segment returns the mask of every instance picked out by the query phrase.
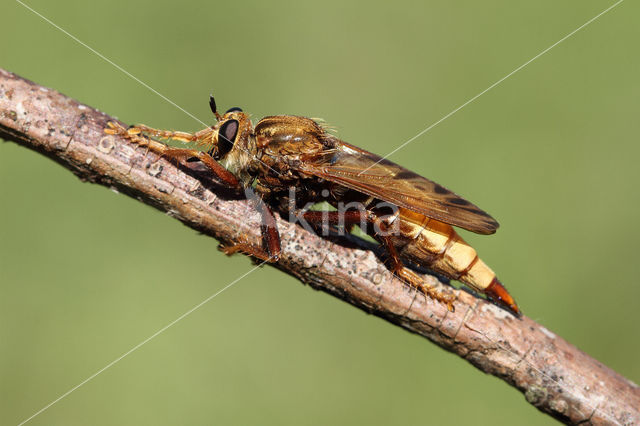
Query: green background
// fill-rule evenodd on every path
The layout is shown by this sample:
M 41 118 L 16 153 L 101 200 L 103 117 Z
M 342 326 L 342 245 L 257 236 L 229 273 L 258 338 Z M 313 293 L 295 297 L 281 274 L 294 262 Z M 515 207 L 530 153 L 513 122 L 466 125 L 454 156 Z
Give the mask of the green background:
M 256 118 L 285 113 L 325 118 L 344 140 L 384 155 L 607 8 L 613 1 L 535 1 L 375 2 L 123 1 L 94 2 L 30 0 L 27 4 L 205 122 L 212 122 L 206 99 L 213 91 L 222 110 L 239 105 Z M 465 235 L 514 295 L 526 314 L 637 383 L 640 379 L 640 298 L 638 248 L 640 225 L 639 109 L 638 5 L 627 0 L 392 156 L 393 160 L 456 191 L 496 216 L 502 227 L 494 236 Z M 526 403 L 521 393 L 428 342 L 306 286 L 272 268 L 261 268 L 31 421 L 33 425 L 72 424 L 292 424 L 548 424 L 554 421 Z M 216 248 L 216 243 L 143 204 L 98 186 L 83 183 L 52 161 L 12 143 L 0 143 L 0 424 L 17 424 L 251 268 L 246 257 L 225 258 Z M 131 122 L 190 131 L 199 130 L 200 124 L 14 1 L 0 5 L 0 66 Z

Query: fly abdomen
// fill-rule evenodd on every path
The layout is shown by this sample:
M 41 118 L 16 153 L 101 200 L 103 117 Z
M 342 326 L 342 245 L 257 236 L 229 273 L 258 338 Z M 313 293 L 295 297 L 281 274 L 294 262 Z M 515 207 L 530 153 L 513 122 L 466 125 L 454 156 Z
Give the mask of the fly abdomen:
M 520 311 L 513 299 L 499 281 L 494 273 L 478 256 L 475 250 L 464 241 L 456 232 L 452 226 L 406 209 L 401 208 L 397 217 L 397 229 L 399 235 L 392 238 L 401 257 L 451 278 L 462 282 L 474 289 L 484 293 L 491 299 L 502 306 L 519 315 Z

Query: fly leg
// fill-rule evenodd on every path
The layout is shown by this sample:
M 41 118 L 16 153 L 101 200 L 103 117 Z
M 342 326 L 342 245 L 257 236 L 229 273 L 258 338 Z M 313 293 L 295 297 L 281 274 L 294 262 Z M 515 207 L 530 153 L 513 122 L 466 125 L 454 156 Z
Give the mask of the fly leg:
M 437 289 L 437 287 L 427 284 L 423 278 L 405 266 L 401 259 L 391 238 L 385 231 L 381 233 L 374 236 L 382 242 L 389 256 L 390 266 L 391 271 L 397 276 L 411 287 L 415 289 L 424 295 L 447 305 L 448 310 L 454 312 L 454 306 L 455 296 L 444 294 Z M 382 232 L 386 230 L 387 226 L 381 220 L 378 224 Z
M 404 282 L 424 295 L 447 305 L 448 310 L 453 312 L 454 308 L 453 304 L 455 297 L 441 293 L 435 286 L 428 285 L 423 278 L 405 266 L 400 257 L 389 235 L 385 232 L 382 232 L 374 235 L 380 241 L 381 241 L 389 256 L 390 264 L 390 270 Z M 388 227 L 379 217 L 376 213 L 369 211 L 349 210 L 345 212 L 333 211 L 329 212 L 315 211 L 306 211 L 297 215 L 313 225 L 320 226 L 329 224 L 332 225 L 339 225 L 348 228 L 365 223 L 372 225 L 376 225 L 383 231 L 388 231 Z
M 153 128 L 140 124 L 133 126 L 127 129 L 115 122 L 108 122 L 105 131 L 107 133 L 126 137 L 135 143 L 138 143 L 134 136 L 139 136 L 143 133 L 146 133 L 154 137 L 165 139 L 172 139 L 187 143 L 192 142 L 198 142 L 207 143 L 207 138 L 211 137 L 213 132 L 211 128 L 207 128 L 195 133 L 190 133 L 178 131 L 161 130 Z
M 365 211 L 356 210 L 338 211 L 330 211 L 304 210 L 295 213 L 299 220 L 301 219 L 307 222 L 315 228 L 319 228 L 323 230 L 327 229 L 328 225 L 344 227 L 347 232 L 354 226 L 361 224 L 366 224 L 368 221 L 368 213 Z
M 263 247 L 259 247 L 246 241 L 226 246 L 221 245 L 220 248 L 225 254 L 230 256 L 235 253 L 240 252 L 247 254 L 261 260 L 265 263 L 273 263 L 279 260 L 281 253 L 281 243 L 276 221 L 272 211 L 266 203 L 258 197 L 255 197 L 256 206 L 261 214 L 261 230 Z
M 106 133 L 123 137 L 138 145 L 142 146 L 155 153 L 170 160 L 176 161 L 176 163 L 183 162 L 191 158 L 195 157 L 208 167 L 213 174 L 221 181 L 228 186 L 236 188 L 240 187 L 238 179 L 215 160 L 207 153 L 192 149 L 188 149 L 174 148 L 151 139 L 141 133 L 144 132 L 151 134 L 157 137 L 179 140 L 185 142 L 202 142 L 206 137 L 205 133 L 210 133 L 210 129 L 204 129 L 203 131 L 192 134 L 182 132 L 178 132 L 159 130 L 142 125 L 140 125 L 127 129 L 117 123 L 109 122 L 105 132 Z

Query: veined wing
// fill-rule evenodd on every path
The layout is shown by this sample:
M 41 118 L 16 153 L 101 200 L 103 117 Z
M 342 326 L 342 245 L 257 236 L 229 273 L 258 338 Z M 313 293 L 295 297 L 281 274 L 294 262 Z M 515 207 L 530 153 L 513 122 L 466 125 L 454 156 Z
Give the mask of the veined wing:
M 498 222 L 481 209 L 438 184 L 374 154 L 334 138 L 335 143 L 334 147 L 304 159 L 296 168 L 305 173 L 338 183 L 347 187 L 443 222 L 481 234 L 490 234 L 495 232 L 499 226 Z

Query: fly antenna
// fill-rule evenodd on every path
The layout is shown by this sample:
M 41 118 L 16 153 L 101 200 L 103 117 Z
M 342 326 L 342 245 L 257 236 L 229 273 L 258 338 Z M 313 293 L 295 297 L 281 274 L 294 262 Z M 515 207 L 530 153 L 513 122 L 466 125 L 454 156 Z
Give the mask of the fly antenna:
M 217 121 L 221 121 L 222 117 L 220 115 L 217 111 L 216 103 L 215 100 L 214 96 L 210 94 L 209 103 L 211 110 L 216 117 Z

